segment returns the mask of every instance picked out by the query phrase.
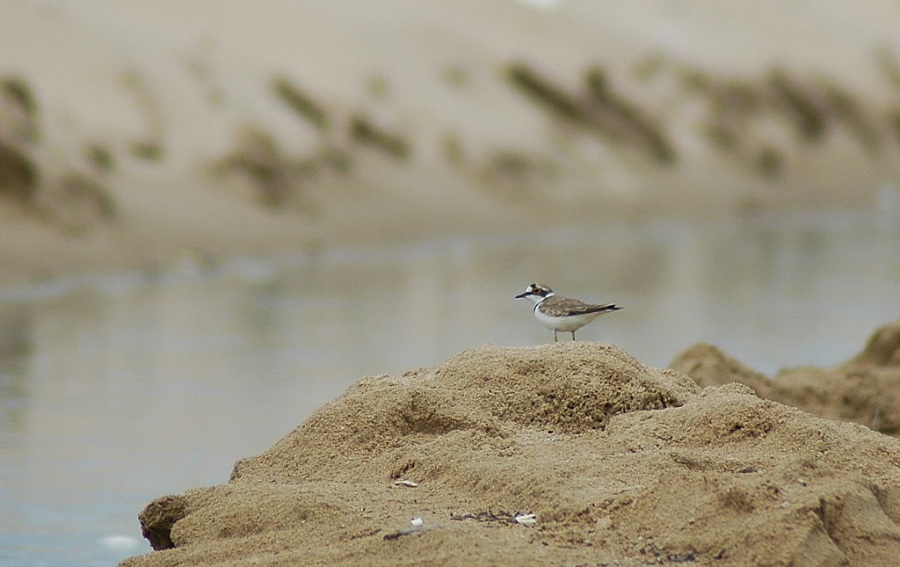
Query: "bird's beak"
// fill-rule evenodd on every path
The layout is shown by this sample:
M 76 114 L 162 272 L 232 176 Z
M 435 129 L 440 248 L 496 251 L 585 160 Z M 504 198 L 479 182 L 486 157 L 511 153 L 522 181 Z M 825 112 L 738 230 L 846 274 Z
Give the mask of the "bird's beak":
M 524 292 L 520 294 L 515 296 L 516 299 L 519 299 L 527 297 L 530 293 L 531 292 Z

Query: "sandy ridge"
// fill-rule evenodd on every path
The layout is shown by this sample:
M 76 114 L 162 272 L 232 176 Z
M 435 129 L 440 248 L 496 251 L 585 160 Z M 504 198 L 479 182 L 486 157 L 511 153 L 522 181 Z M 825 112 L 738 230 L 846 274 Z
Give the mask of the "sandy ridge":
M 648 368 L 615 346 L 578 342 L 523 348 L 484 347 L 465 352 L 438 365 L 397 376 L 365 377 L 264 453 L 237 463 L 229 483 L 154 500 L 140 516 L 145 530 L 159 551 L 123 562 L 128 566 L 264 564 L 307 564 L 364 563 L 378 565 L 505 563 L 513 556 L 521 564 L 588 564 L 633 565 L 668 563 L 748 565 L 890 565 L 900 549 L 900 441 L 855 424 L 824 419 L 755 395 L 747 385 L 726 382 L 742 377 L 731 368 L 718 377 L 725 384 L 703 388 L 681 372 Z M 873 363 L 871 347 L 856 359 L 843 380 L 852 381 L 862 366 L 900 380 L 896 363 L 898 324 L 880 331 L 872 341 L 883 356 Z M 534 513 L 533 527 L 514 520 Z M 410 527 L 413 516 L 424 520 L 420 528 Z

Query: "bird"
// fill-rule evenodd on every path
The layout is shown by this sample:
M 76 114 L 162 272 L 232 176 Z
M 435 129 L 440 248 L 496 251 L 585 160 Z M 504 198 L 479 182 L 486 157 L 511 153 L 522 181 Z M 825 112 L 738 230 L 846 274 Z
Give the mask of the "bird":
M 533 310 L 534 316 L 540 323 L 554 331 L 554 342 L 558 342 L 558 332 L 570 332 L 574 341 L 576 331 L 591 322 L 602 314 L 622 309 L 622 307 L 612 304 L 588 304 L 579 300 L 558 296 L 548 286 L 532 283 L 526 288 L 525 292 L 515 296 L 516 299 L 528 299 L 534 303 Z

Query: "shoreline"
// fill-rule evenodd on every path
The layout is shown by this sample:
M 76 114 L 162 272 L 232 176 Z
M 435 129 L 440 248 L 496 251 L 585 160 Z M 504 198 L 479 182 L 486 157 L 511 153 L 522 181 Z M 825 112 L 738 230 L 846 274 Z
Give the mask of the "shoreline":
M 774 219 L 778 222 L 818 223 L 827 218 L 871 218 L 873 222 L 890 226 L 897 220 L 896 214 L 876 205 L 858 207 L 805 207 L 769 209 L 754 208 L 725 215 L 693 211 L 689 213 L 653 214 L 646 212 L 627 216 L 609 215 L 600 219 L 605 228 L 598 229 L 595 223 L 582 219 L 572 222 L 544 222 L 536 229 L 534 218 L 498 226 L 480 226 L 476 228 L 449 227 L 426 234 L 400 235 L 395 233 L 373 240 L 357 235 L 324 239 L 310 236 L 299 239 L 296 245 L 285 247 L 275 243 L 281 240 L 280 236 L 249 244 L 219 244 L 209 248 L 184 246 L 174 254 L 161 257 L 153 253 L 143 257 L 104 250 L 79 258 L 68 258 L 63 262 L 40 254 L 17 261 L 7 259 L 6 268 L 0 276 L 0 296 L 23 296 L 32 288 L 56 287 L 111 278 L 132 279 L 136 282 L 181 275 L 202 277 L 241 270 L 239 265 L 288 265 L 324 254 L 397 251 L 401 252 L 433 242 L 450 242 L 456 240 L 509 239 L 538 231 L 545 234 L 555 234 L 561 231 L 626 230 L 647 230 L 656 225 L 682 225 L 717 226 L 730 223 L 768 223 Z

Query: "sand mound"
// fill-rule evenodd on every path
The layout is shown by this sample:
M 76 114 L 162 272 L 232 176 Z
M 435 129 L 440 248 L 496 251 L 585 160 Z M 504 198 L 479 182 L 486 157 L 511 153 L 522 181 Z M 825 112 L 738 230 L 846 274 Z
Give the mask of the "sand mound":
M 604 564 L 631 565 L 676 562 L 737 565 L 780 564 L 893 564 L 900 552 L 900 442 L 858 425 L 828 421 L 758 397 L 739 383 L 701 389 L 682 373 L 648 368 L 618 348 L 593 343 L 579 342 L 515 349 L 488 346 L 463 353 L 435 367 L 396 376 L 365 377 L 260 456 L 238 462 L 228 484 L 157 499 L 141 513 L 143 529 L 157 551 L 125 562 L 130 567 L 174 565 L 281 564 Z M 414 515 L 423 518 L 422 527 L 410 526 Z
M 879 329 L 873 334 L 864 350 L 848 362 L 831 369 L 804 367 L 783 370 L 773 380 L 748 368 L 710 344 L 698 344 L 680 354 L 670 366 L 674 369 L 686 373 L 703 387 L 738 382 L 749 386 L 761 397 L 799 408 L 818 416 L 859 423 L 886 434 L 900 436 L 900 321 Z

